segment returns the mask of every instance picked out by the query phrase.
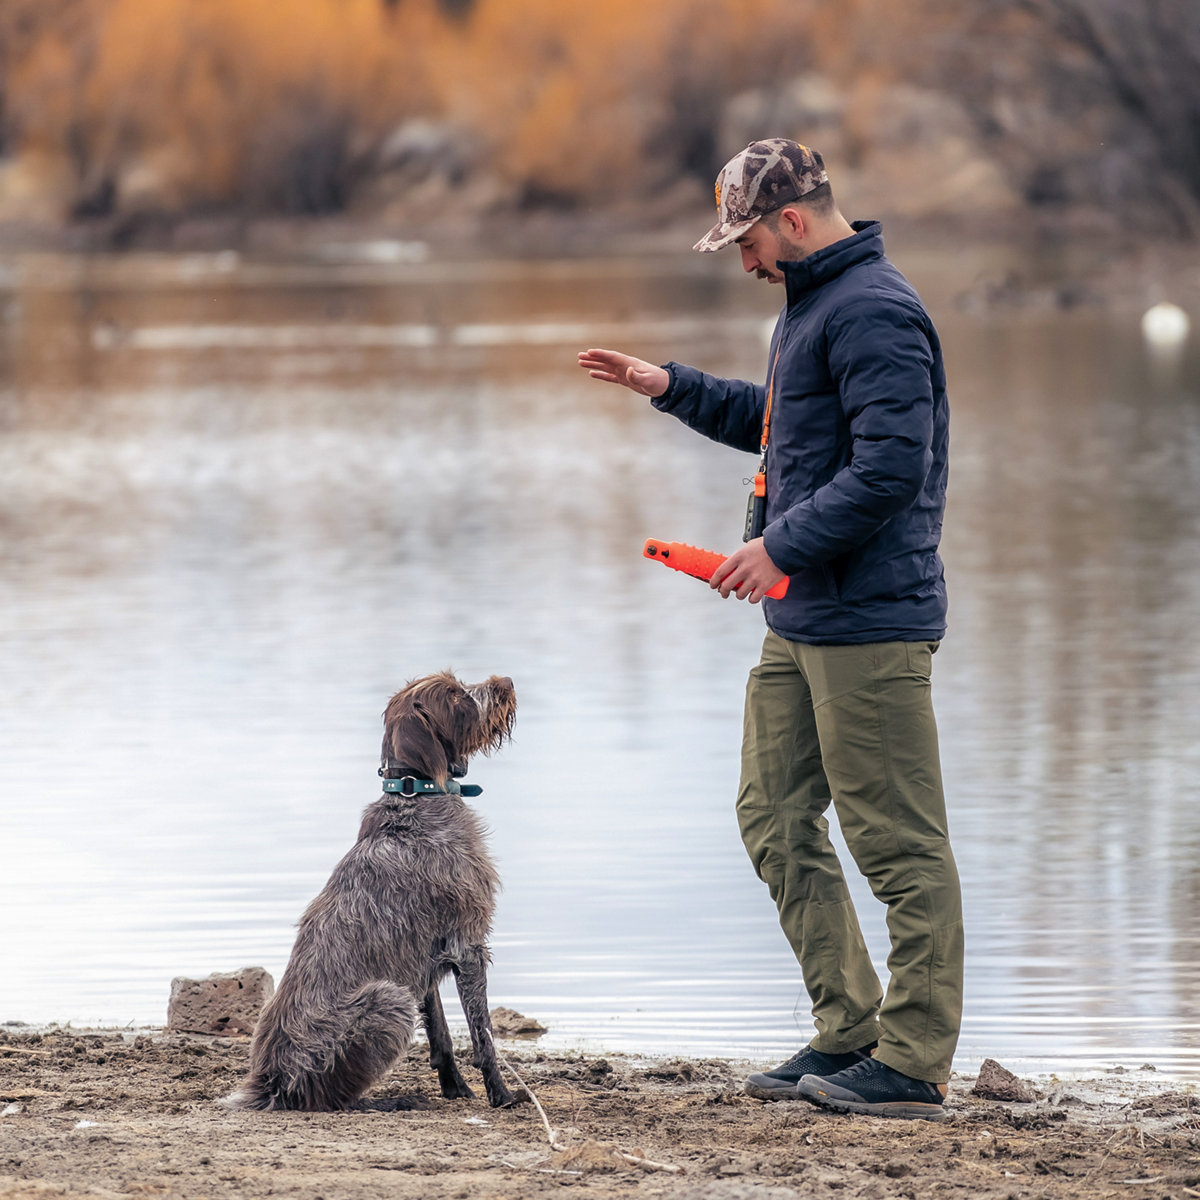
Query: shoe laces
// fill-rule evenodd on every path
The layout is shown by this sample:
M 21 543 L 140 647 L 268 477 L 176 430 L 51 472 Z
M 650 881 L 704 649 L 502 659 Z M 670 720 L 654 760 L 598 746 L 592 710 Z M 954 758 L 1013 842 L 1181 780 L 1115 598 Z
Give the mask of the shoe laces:
M 804 1046 L 795 1053 L 784 1063 L 775 1070 L 781 1070 L 799 1065 L 801 1059 L 812 1052 L 810 1046 Z
M 890 1070 L 886 1065 L 872 1057 L 867 1057 L 837 1073 L 847 1079 L 868 1076 Z

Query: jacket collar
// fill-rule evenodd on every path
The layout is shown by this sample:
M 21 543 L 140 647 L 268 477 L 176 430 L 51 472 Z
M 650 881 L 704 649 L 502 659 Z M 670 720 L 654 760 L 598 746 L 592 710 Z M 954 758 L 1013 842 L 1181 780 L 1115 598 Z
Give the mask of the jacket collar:
M 784 273 L 788 306 L 794 304 L 811 291 L 823 285 L 853 266 L 883 256 L 882 228 L 879 221 L 852 221 L 853 235 L 827 246 L 798 262 L 782 262 L 778 264 Z

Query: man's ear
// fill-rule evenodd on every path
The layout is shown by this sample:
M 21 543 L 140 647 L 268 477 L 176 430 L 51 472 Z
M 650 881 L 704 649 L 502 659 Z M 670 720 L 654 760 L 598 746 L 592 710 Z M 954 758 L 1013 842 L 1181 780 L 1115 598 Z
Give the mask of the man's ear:
M 791 241 L 798 242 L 803 239 L 807 231 L 807 223 L 803 213 L 798 207 L 786 206 L 781 209 L 778 225 L 781 232 Z

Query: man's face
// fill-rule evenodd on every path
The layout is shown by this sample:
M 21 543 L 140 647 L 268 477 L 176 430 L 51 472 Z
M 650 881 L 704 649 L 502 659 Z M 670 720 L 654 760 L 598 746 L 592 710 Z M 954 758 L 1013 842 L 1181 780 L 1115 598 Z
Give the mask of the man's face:
M 784 276 L 776 265 L 778 261 L 798 261 L 805 256 L 802 248 L 780 232 L 770 229 L 765 220 L 760 220 L 734 243 L 740 248 L 743 270 L 774 284 L 783 282 Z

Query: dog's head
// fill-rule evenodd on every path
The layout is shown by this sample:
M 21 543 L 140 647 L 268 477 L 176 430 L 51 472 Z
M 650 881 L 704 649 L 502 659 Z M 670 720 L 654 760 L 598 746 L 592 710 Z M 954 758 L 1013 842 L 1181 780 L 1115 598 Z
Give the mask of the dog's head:
M 479 684 L 463 685 L 449 670 L 412 681 L 390 699 L 383 715 L 384 727 L 382 758 L 383 768 L 404 768 L 406 773 L 432 779 L 443 787 L 450 776 L 464 774 L 469 757 L 499 748 L 510 736 L 516 713 L 515 691 L 511 678 L 494 676 Z

